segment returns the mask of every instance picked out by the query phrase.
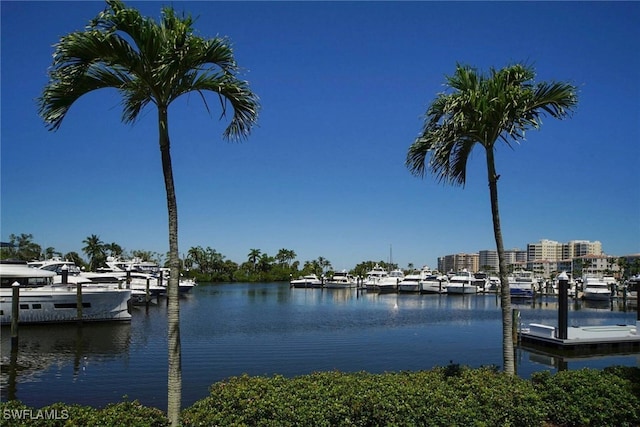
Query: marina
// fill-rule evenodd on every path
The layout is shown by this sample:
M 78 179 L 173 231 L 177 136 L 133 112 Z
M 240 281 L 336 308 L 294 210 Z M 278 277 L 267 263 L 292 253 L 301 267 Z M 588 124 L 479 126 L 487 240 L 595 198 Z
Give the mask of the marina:
M 404 293 L 377 293 L 355 288 L 292 288 L 289 283 L 251 283 L 211 284 L 201 283 L 181 299 L 181 327 L 183 362 L 183 405 L 189 405 L 206 396 L 210 385 L 231 376 L 280 374 L 289 377 L 320 371 L 358 372 L 417 371 L 454 363 L 476 367 L 502 364 L 501 317 L 499 295 L 486 293 L 463 295 Z M 164 304 L 132 307 L 131 321 L 91 324 L 21 325 L 18 351 L 12 354 L 9 327 L 2 327 L 2 399 L 17 398 L 30 405 L 40 407 L 58 401 L 99 406 L 119 401 L 125 396 L 148 406 L 166 407 L 167 355 L 167 318 Z M 556 355 L 546 349 L 531 348 L 524 340 L 516 348 L 517 374 L 526 379 L 535 372 L 586 367 L 599 368 L 614 365 L 640 366 L 639 350 L 589 355 Z M 568 328 L 636 324 L 636 301 L 607 301 L 572 300 L 568 307 Z M 521 312 L 519 323 L 523 328 L 530 324 L 558 325 L 558 296 L 547 295 L 529 299 L 513 299 L 513 307 Z
M 10 264 L 0 263 L 0 325 L 12 325 L 12 336 L 16 335 L 17 323 L 27 324 L 34 323 L 55 323 L 83 321 L 129 321 L 131 317 L 129 306 L 131 290 L 123 288 L 116 283 L 95 285 L 86 287 L 81 284 L 54 283 L 55 272 L 28 267 L 26 264 Z

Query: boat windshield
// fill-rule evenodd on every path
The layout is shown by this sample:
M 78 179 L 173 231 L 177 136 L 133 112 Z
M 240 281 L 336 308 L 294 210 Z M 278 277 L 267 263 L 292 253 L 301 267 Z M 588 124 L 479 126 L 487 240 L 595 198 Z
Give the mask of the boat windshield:
M 21 287 L 40 287 L 52 284 L 52 277 L 15 277 L 3 275 L 0 278 L 0 287 L 5 288 L 11 288 L 14 282 L 18 282 Z

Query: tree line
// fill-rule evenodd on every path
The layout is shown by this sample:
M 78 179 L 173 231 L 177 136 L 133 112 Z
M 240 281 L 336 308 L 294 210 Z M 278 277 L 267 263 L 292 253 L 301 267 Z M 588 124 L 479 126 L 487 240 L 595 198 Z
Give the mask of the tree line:
M 282 248 L 273 256 L 259 249 L 251 248 L 245 261 L 240 263 L 227 259 L 225 255 L 210 247 L 195 246 L 190 248 L 180 261 L 182 274 L 195 279 L 200 282 L 265 282 L 286 281 L 303 275 L 312 274 L 322 277 L 330 278 L 335 270 L 330 261 L 323 256 L 302 262 L 296 259 L 297 255 L 294 250 Z M 125 251 L 122 246 L 114 242 L 110 243 L 103 242 L 98 235 L 92 234 L 83 240 L 82 253 L 86 256 L 86 260 L 76 251 L 63 253 L 52 247 L 44 248 L 34 241 L 32 234 L 23 233 L 18 235 L 10 234 L 8 242 L 0 248 L 0 259 L 13 259 L 23 261 L 33 261 L 57 257 L 73 262 L 84 270 L 93 271 L 105 266 L 108 257 L 129 258 L 138 258 L 142 260 L 154 262 L 166 268 L 168 256 L 157 252 L 140 250 Z M 383 261 L 363 261 L 349 271 L 352 275 L 363 277 L 377 264 L 386 269 L 393 269 L 399 266 Z

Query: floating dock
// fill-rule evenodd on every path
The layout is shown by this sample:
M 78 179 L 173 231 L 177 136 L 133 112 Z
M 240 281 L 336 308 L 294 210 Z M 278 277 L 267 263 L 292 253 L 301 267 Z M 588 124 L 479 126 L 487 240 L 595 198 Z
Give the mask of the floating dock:
M 566 338 L 559 338 L 558 328 L 551 326 L 533 323 L 518 332 L 518 341 L 524 347 L 532 347 L 555 353 L 566 355 L 626 353 L 640 353 L 640 320 L 634 325 L 611 325 L 568 327 L 566 331 Z

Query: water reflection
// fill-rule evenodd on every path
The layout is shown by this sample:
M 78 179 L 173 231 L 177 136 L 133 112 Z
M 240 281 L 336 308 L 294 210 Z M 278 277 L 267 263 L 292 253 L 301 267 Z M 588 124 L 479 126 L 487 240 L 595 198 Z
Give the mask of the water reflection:
M 181 304 L 181 336 L 183 356 L 183 407 L 207 395 L 209 386 L 216 381 L 241 374 L 294 376 L 325 370 L 384 372 L 388 371 L 429 369 L 453 362 L 470 366 L 491 365 L 502 366 L 502 352 L 500 299 L 498 295 L 380 294 L 363 292 L 355 289 L 290 289 L 288 283 L 200 284 Z M 167 336 L 166 305 L 162 303 L 133 311 L 131 324 L 86 325 L 80 330 L 75 326 L 20 327 L 20 348 L 12 362 L 9 329 L 2 330 L 2 399 L 8 398 L 10 393 L 33 407 L 57 402 L 102 405 L 120 400 L 124 395 L 159 408 L 166 408 Z M 603 309 L 580 301 L 570 301 L 569 325 L 587 325 L 635 323 L 636 312 L 616 301 Z M 513 304 L 521 312 L 521 322 L 557 325 L 557 297 L 549 296 Z M 540 363 L 542 356 L 518 349 L 518 374 L 524 377 L 543 369 L 557 369 Z M 599 367 L 599 361 L 581 360 L 568 364 Z M 638 357 L 630 354 L 617 363 L 635 365 Z
M 42 381 L 40 377 L 47 371 L 54 371 L 58 373 L 67 366 L 72 366 L 72 381 L 76 381 L 90 364 L 101 362 L 128 352 L 130 343 L 130 334 L 131 328 L 128 322 L 114 324 L 56 325 L 28 325 L 20 326 L 17 348 L 11 344 L 11 331 L 9 327 L 1 327 L 1 360 L 0 383 L 2 391 L 2 400 L 12 399 L 16 398 L 18 383 L 26 383 Z

